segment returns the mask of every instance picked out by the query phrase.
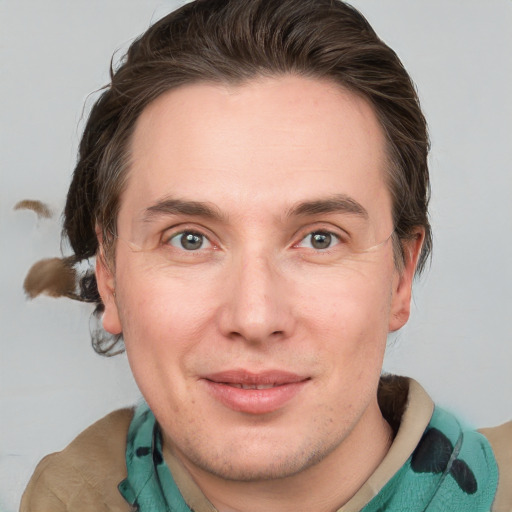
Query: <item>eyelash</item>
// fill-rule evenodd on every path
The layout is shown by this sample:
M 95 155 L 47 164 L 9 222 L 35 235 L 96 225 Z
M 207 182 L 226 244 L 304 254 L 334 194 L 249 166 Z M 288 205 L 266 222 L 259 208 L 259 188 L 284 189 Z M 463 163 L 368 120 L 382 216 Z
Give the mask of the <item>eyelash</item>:
M 162 237 L 162 245 L 167 246 L 171 246 L 191 254 L 197 253 L 203 249 L 213 250 L 218 249 L 219 245 L 211 241 L 213 237 L 206 234 L 200 230 L 192 228 L 188 229 L 186 228 Z M 316 235 L 321 235 L 330 237 L 329 242 L 334 241 L 333 245 L 329 244 L 327 248 L 302 247 L 319 253 L 329 253 L 335 246 L 346 242 L 347 235 L 340 234 L 331 229 L 327 229 L 323 227 L 319 227 L 316 229 L 309 229 L 305 234 L 301 234 L 298 242 L 291 244 L 291 248 L 299 249 L 308 237 L 312 237 Z M 185 235 L 200 237 L 202 238 L 201 247 L 194 249 L 186 249 L 181 243 L 181 248 L 171 243 L 172 239 L 176 239 Z M 202 247 L 205 242 L 210 245 L 208 247 Z
M 331 241 L 335 241 L 334 245 L 337 245 L 343 241 L 337 234 L 327 230 L 318 229 L 310 232 L 303 237 L 301 239 L 298 243 L 294 244 L 293 247 L 296 248 L 300 247 L 302 243 L 304 243 L 309 236 L 311 239 L 310 244 L 313 245 L 313 236 L 325 236 L 329 238 L 329 246 L 325 248 L 306 247 L 309 249 L 312 249 L 319 252 L 327 252 L 334 247 L 330 243 Z
M 176 245 L 172 244 L 172 240 L 177 239 L 181 236 L 182 242 L 185 235 L 189 236 L 198 237 L 202 238 L 201 245 L 200 249 L 204 248 L 202 246 L 206 241 L 214 249 L 214 245 L 209 236 L 205 234 L 200 231 L 192 229 L 184 229 L 177 232 L 173 233 L 168 236 L 164 236 L 162 242 L 163 245 L 172 246 L 178 248 Z M 199 250 L 187 249 L 182 245 L 182 249 L 187 252 L 194 253 L 192 252 L 197 252 Z

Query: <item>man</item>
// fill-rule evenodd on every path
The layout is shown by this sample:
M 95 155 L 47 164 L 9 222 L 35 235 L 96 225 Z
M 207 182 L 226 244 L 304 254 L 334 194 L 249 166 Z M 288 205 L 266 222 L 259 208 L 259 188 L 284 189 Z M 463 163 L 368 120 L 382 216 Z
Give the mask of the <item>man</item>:
M 64 450 L 43 460 L 25 493 L 21 510 L 217 510 L 222 511 L 345 510 L 509 510 L 510 451 L 505 455 L 506 426 L 483 435 L 462 429 L 454 417 L 435 406 L 416 382 L 396 377 L 380 377 L 387 335 L 401 328 L 408 320 L 413 277 L 423 268 L 432 244 L 427 212 L 429 193 L 426 126 L 412 83 L 395 54 L 381 42 L 361 15 L 345 4 L 328 0 L 210 0 L 191 3 L 158 22 L 134 43 L 89 117 L 65 211 L 65 230 L 78 262 L 96 255 L 96 272 L 82 280 L 82 299 L 96 302 L 104 327 L 115 343 L 122 336 L 133 373 L 146 402 L 135 411 L 117 411 L 88 429 Z

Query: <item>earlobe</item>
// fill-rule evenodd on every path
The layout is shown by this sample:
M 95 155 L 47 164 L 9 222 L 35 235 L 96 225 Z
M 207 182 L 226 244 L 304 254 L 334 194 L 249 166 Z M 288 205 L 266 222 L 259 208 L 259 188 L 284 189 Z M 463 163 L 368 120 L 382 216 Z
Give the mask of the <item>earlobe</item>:
M 398 330 L 405 325 L 409 318 L 410 314 L 410 305 L 412 293 L 412 287 L 419 256 L 420 256 L 425 234 L 423 229 L 418 229 L 413 239 L 406 242 L 404 248 L 404 252 L 405 258 L 404 267 L 399 271 L 394 285 L 392 302 L 389 321 L 389 332 L 393 332 Z
M 98 290 L 104 305 L 104 310 L 102 318 L 103 328 L 108 332 L 112 334 L 120 334 L 122 330 L 116 299 L 115 288 L 115 278 L 105 259 L 102 249 L 97 254 L 95 267 Z

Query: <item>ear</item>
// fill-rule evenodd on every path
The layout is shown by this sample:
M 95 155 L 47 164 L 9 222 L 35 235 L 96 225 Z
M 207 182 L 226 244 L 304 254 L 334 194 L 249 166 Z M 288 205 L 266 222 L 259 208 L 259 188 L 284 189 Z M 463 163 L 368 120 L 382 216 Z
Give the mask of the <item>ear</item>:
M 424 229 L 419 227 L 413 238 L 405 242 L 404 249 L 404 265 L 402 269 L 396 271 L 396 276 L 393 285 L 393 294 L 389 322 L 389 332 L 396 331 L 403 327 L 408 320 L 410 315 L 410 306 L 412 291 L 412 286 L 417 265 L 425 235 Z
M 120 334 L 122 331 L 115 294 L 115 277 L 106 260 L 101 243 L 100 237 L 98 237 L 100 242 L 99 246 L 100 248 L 96 257 L 96 261 L 95 270 L 98 290 L 105 308 L 102 317 L 103 328 L 108 332 L 112 334 Z

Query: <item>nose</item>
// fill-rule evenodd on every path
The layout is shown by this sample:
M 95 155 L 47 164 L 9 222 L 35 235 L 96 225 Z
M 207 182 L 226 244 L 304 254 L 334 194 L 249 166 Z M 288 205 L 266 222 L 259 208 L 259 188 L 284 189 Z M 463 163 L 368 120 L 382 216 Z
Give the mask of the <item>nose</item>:
M 225 296 L 224 305 L 220 314 L 220 328 L 224 335 L 232 339 L 237 339 L 256 344 L 285 339 L 291 335 L 294 329 L 295 321 L 291 305 L 291 296 L 286 280 L 268 257 L 246 253 L 240 255 L 234 263 L 225 282 L 225 286 L 222 292 Z

